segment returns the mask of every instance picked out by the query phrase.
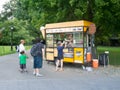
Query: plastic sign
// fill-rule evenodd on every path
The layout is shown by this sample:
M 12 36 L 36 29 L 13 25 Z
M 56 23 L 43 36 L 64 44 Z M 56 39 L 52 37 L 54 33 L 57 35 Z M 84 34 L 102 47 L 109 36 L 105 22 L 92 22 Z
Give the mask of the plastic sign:
M 70 28 L 62 28 L 52 29 L 48 29 L 47 28 L 46 33 L 58 33 L 71 32 L 76 32 L 83 31 L 83 27 L 72 27 Z

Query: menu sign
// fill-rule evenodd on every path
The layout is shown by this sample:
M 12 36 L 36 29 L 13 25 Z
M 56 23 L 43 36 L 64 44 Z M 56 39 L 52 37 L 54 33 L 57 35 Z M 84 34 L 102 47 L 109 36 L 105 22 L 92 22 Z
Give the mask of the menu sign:
M 73 27 L 69 28 L 58 28 L 54 29 L 56 28 L 52 29 L 46 29 L 46 33 L 58 33 L 71 32 L 78 32 L 83 31 L 83 27 Z

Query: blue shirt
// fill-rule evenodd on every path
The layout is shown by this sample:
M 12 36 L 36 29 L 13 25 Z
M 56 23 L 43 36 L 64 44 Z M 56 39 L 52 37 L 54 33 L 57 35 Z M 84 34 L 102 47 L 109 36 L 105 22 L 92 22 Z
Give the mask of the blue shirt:
M 63 54 L 63 52 L 64 46 L 58 46 L 57 48 L 58 52 L 58 56 L 64 55 Z

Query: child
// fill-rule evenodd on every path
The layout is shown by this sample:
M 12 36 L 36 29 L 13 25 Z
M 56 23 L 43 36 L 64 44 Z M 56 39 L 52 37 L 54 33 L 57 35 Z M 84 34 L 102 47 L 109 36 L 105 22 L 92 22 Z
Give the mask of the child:
M 56 63 L 56 71 L 58 71 L 59 70 L 58 66 L 59 68 L 59 64 L 60 62 L 60 71 L 63 71 L 63 51 L 64 47 L 63 43 L 59 42 L 58 41 L 57 52 L 58 50 L 58 55 Z
M 19 57 L 20 62 L 20 66 L 21 72 L 25 72 L 23 71 L 27 72 L 26 67 L 26 62 L 27 56 L 26 56 L 24 51 L 21 51 L 20 53 L 21 55 Z

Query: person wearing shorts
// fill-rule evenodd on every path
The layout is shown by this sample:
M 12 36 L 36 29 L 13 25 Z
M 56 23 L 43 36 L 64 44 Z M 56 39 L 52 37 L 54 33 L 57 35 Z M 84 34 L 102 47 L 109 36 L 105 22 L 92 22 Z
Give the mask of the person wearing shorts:
M 41 41 L 40 38 L 36 38 L 35 42 L 30 51 L 31 55 L 32 55 L 34 60 L 33 63 L 33 67 L 34 69 L 33 74 L 37 76 L 42 76 L 44 75 L 40 74 L 40 68 L 42 68 L 43 56 L 44 49 L 44 45 L 39 41 Z
M 34 63 L 33 67 L 36 68 L 42 68 L 42 60 L 43 62 L 42 57 L 36 56 L 34 56 L 34 57 Z
M 59 42 L 58 43 L 57 49 L 58 53 L 56 64 L 56 71 L 61 70 L 59 71 L 63 71 L 63 51 L 64 47 L 63 43 Z M 59 63 L 60 65 L 60 70 L 59 67 Z

